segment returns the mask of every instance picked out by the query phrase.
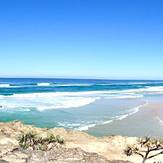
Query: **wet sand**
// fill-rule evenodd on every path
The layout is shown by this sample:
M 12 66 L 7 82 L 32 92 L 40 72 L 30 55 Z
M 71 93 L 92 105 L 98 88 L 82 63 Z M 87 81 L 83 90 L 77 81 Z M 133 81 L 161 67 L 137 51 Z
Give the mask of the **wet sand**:
M 148 99 L 148 104 L 140 108 L 139 112 L 136 113 L 122 120 L 116 120 L 110 123 L 102 125 L 99 125 L 89 129 L 87 132 L 90 134 L 96 135 L 96 136 L 113 135 L 133 136 L 139 136 L 139 137 L 143 136 L 162 137 L 163 135 L 163 97 L 161 98 L 154 98 Z

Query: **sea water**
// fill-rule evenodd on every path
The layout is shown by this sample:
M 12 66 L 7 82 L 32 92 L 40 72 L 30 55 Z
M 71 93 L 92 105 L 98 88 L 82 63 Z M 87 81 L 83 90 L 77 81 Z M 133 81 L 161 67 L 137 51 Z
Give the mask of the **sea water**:
M 34 125 L 40 127 L 61 127 L 79 130 L 88 130 L 97 125 L 108 124 L 116 120 L 122 120 L 140 111 L 140 108 L 148 103 L 148 97 L 163 95 L 163 81 L 130 80 L 106 80 L 84 79 L 50 79 L 20 78 L 0 78 L 0 121 L 5 121 L 20 120 L 25 123 Z

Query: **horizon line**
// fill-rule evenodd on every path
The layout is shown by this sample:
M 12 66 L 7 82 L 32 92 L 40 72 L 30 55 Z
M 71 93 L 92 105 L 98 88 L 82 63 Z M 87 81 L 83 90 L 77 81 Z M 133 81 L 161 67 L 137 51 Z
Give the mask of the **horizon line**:
M 78 77 L 77 78 L 73 77 L 1 77 L 0 75 L 0 79 L 61 79 L 76 80 L 127 80 L 125 81 L 130 80 L 144 81 L 142 80 L 147 81 L 163 81 L 163 79 L 133 79 L 129 78 L 131 79 L 123 78 L 116 78 L 118 79 L 113 78 L 107 79 L 109 78 L 94 78 L 80 77 L 82 78 Z

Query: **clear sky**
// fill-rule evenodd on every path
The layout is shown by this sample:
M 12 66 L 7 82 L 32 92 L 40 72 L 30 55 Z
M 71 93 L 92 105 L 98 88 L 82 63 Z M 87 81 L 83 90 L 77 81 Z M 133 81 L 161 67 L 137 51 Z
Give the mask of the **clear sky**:
M 163 79 L 163 0 L 0 0 L 0 77 L 59 77 L 92 78 L 137 79 Z

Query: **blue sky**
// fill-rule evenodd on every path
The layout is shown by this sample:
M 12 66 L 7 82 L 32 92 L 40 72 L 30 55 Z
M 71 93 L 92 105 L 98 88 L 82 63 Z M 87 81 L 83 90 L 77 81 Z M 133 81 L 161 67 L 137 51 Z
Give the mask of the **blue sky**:
M 55 77 L 96 78 L 129 79 L 163 79 L 163 0 L 73 0 L 2 0 L 0 3 L 0 76 L 5 77 Z

